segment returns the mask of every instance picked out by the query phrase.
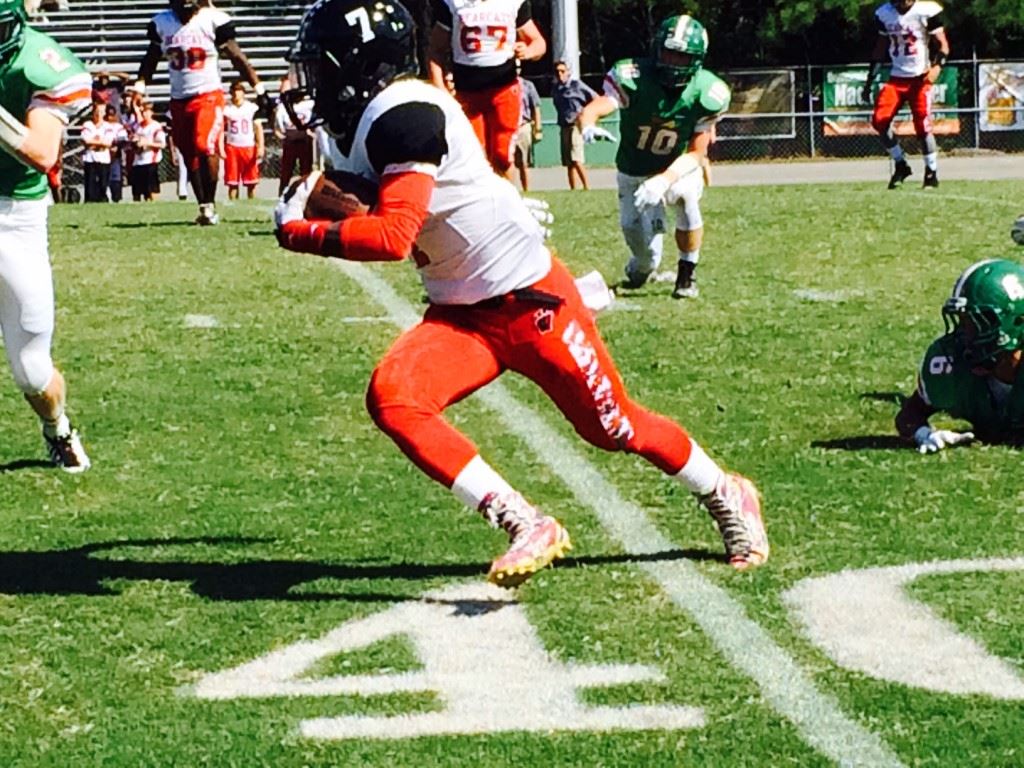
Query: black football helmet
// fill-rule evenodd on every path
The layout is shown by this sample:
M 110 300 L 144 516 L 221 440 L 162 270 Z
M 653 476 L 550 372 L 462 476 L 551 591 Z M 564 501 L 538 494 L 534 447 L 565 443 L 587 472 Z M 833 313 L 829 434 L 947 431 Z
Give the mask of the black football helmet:
M 170 0 L 169 4 L 174 13 L 182 23 L 187 23 L 198 10 L 200 6 L 199 0 Z
M 370 100 L 398 76 L 417 73 L 415 25 L 412 15 L 398 0 L 318 0 L 305 12 L 296 39 L 287 56 L 291 69 L 292 87 L 280 96 L 295 127 L 308 128 L 323 124 L 343 148 L 351 143 L 359 119 Z M 313 120 L 302 120 L 293 106 L 308 98 L 314 101 Z

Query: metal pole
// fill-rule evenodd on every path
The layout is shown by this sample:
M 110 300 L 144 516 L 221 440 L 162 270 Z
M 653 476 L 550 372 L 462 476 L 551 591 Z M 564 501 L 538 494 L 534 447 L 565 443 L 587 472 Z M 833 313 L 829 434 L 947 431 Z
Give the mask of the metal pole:
M 580 56 L 577 0 L 554 0 L 552 7 L 553 16 L 552 21 L 553 57 L 555 61 L 560 60 L 566 62 L 573 76 L 578 78 L 582 75 L 580 68 Z
M 973 79 L 972 86 L 972 90 L 974 94 L 974 124 L 975 150 L 980 149 L 980 131 L 981 111 L 979 83 L 978 61 L 977 59 L 976 46 L 972 46 L 972 75 Z
M 810 63 L 806 64 L 807 80 L 807 97 L 810 147 L 810 157 L 814 159 L 816 152 L 815 127 L 813 109 L 813 91 L 812 72 Z

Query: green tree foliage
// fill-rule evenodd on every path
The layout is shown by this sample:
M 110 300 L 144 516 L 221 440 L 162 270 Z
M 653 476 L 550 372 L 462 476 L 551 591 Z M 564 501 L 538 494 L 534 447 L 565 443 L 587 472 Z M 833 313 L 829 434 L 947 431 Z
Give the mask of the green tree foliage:
M 618 58 L 645 53 L 654 28 L 665 16 L 685 12 L 697 17 L 708 28 L 711 41 L 709 65 L 723 67 L 865 61 L 876 35 L 873 16 L 880 0 L 646 0 L 579 0 L 580 30 L 584 72 L 600 72 Z M 979 57 L 1018 57 L 1024 54 L 1024 0 L 945 0 L 945 19 L 955 58 L 970 58 L 975 51 Z M 551 0 L 533 0 L 538 14 L 550 18 Z

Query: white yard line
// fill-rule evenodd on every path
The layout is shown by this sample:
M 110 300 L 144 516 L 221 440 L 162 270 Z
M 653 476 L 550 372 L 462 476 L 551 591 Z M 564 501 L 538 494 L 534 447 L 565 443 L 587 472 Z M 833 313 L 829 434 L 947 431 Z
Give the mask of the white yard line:
M 732 664 L 757 682 L 768 704 L 795 726 L 806 743 L 842 766 L 901 766 L 899 759 L 880 738 L 845 715 L 831 696 L 819 692 L 806 674 L 746 612 L 729 593 L 702 575 L 694 564 L 686 560 L 640 563 L 639 567 L 658 582 L 675 603 L 699 623 L 714 643 Z M 581 504 L 593 511 L 611 537 L 619 542 L 628 554 L 641 555 L 672 551 L 678 547 L 658 531 L 641 508 L 622 498 L 617 491 L 571 442 L 554 431 L 535 412 L 515 399 L 499 381 L 479 392 L 481 399 L 501 420 L 508 431 L 520 437 L 559 476 Z M 419 314 L 382 278 L 362 265 L 341 261 L 331 261 L 381 305 L 396 325 L 404 329 L 419 320 Z M 697 510 L 680 510 L 680 514 L 699 514 Z

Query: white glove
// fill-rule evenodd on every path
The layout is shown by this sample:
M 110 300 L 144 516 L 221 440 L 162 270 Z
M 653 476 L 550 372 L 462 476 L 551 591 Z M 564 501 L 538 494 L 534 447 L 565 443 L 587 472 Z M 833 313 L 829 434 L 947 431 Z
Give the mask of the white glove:
M 276 227 L 280 228 L 288 222 L 305 218 L 305 209 L 308 199 L 321 175 L 321 171 L 314 171 L 290 186 L 281 197 L 274 210 L 274 219 Z
M 552 233 L 550 227 L 554 221 L 554 217 L 549 208 L 549 204 L 546 201 L 535 198 L 523 197 L 522 200 L 531 215 L 539 224 L 545 239 L 549 239 Z
M 975 438 L 973 432 L 965 432 L 961 433 L 949 430 L 935 430 L 926 425 L 919 428 L 914 434 L 914 440 L 921 454 L 934 453 L 948 447 L 970 444 Z
M 601 140 L 614 142 L 618 141 L 615 136 L 607 130 L 594 125 L 590 125 L 582 128 L 582 136 L 584 143 L 590 144 Z
M 645 180 L 636 190 L 634 194 L 634 204 L 638 211 L 642 211 L 647 208 L 653 207 L 662 203 L 671 183 L 663 174 L 657 174 Z

